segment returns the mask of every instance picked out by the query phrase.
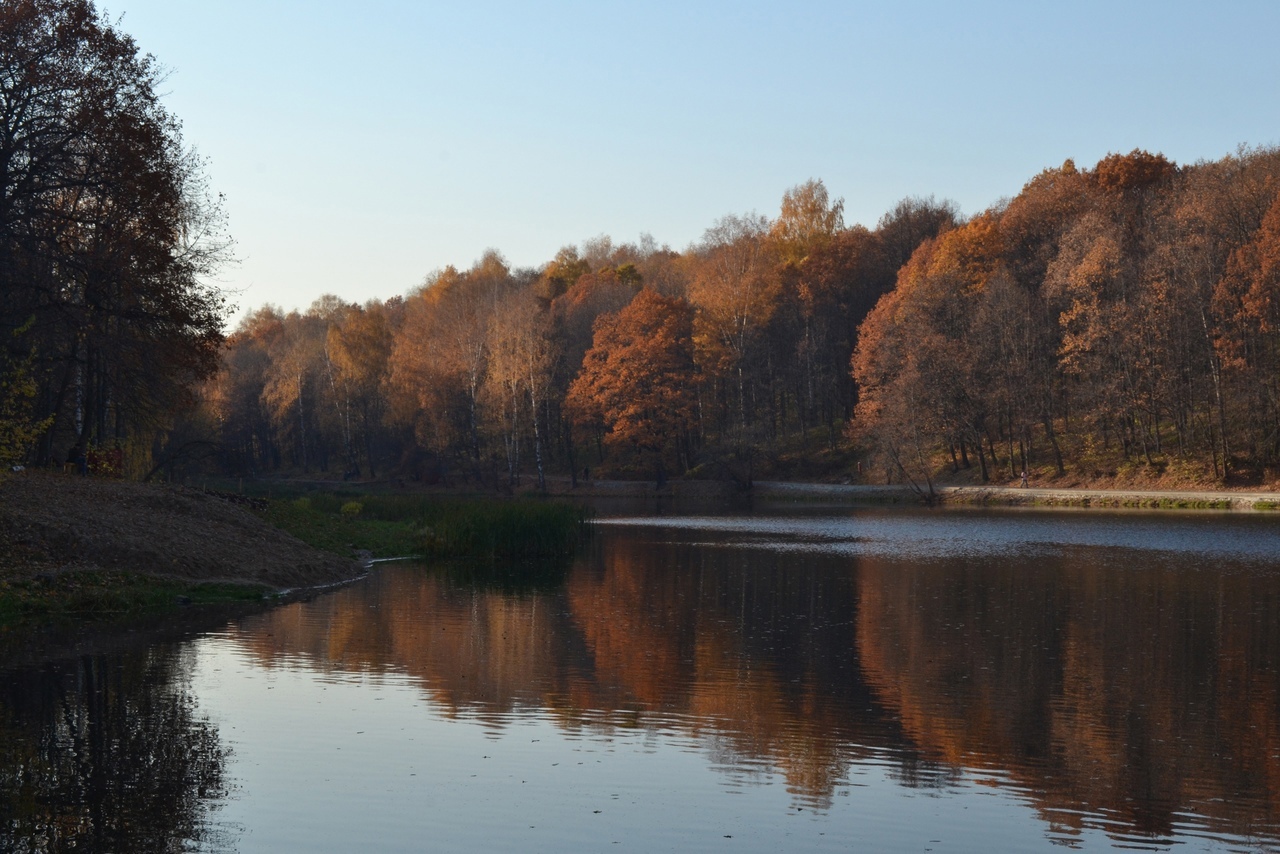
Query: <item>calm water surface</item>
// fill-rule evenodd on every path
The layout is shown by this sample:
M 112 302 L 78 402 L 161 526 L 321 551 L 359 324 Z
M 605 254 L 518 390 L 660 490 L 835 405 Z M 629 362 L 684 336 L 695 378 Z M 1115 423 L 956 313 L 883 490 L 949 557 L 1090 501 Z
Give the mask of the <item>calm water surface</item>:
M 848 851 L 1044 851 L 1054 847 L 1280 851 L 1280 521 L 1257 516 L 827 510 L 779 515 L 608 519 L 579 560 L 530 572 L 390 564 L 354 587 L 203 630 L 0 669 L 0 850 L 179 851 Z

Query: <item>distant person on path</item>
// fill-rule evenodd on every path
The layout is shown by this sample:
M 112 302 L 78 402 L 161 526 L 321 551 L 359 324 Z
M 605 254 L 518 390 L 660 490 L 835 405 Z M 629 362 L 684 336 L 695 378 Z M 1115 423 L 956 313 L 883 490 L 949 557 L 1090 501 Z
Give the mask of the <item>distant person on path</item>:
M 1021 488 L 1028 488 L 1028 473 L 1024 468 L 1021 473 Z

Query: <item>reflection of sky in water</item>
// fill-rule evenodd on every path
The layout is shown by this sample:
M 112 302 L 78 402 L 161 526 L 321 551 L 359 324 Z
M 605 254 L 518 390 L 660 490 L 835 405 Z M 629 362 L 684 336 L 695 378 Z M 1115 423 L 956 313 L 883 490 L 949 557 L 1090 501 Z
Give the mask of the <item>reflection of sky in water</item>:
M 1280 520 L 1226 515 L 1194 516 L 1167 512 L 1158 517 L 1121 514 L 1113 516 L 1060 513 L 1045 515 L 1014 512 L 998 515 L 959 511 L 954 513 L 856 513 L 837 517 L 716 517 L 712 516 L 611 518 L 597 521 L 599 525 L 656 528 L 675 531 L 733 535 L 717 544 L 785 551 L 803 551 L 864 556 L 917 558 L 1038 556 L 1079 548 L 1138 549 L 1191 557 L 1222 558 L 1280 565 Z

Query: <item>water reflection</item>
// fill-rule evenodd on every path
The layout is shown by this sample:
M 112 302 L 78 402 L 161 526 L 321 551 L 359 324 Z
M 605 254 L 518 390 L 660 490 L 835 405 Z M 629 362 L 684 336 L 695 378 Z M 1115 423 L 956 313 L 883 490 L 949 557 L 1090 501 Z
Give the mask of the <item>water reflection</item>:
M 8 852 L 63 851 L 184 851 L 193 840 L 203 840 L 208 851 L 230 843 L 206 823 L 210 811 L 226 793 L 224 770 L 227 754 L 215 729 L 197 714 L 193 700 L 183 687 L 190 671 L 190 657 L 169 647 L 139 650 L 121 655 L 89 655 L 40 668 L 0 673 L 0 850 Z
M 863 560 L 858 572 L 862 606 L 856 634 L 866 678 L 901 721 L 912 743 L 951 764 L 1010 772 L 1057 833 L 1072 835 L 1088 825 L 1160 839 L 1203 830 L 1219 833 L 1274 832 L 1280 813 L 1280 710 L 1276 668 L 1280 639 L 1275 618 L 1280 601 L 1274 577 L 1243 572 L 1223 572 L 1185 564 L 1135 564 L 1122 570 L 1097 568 L 1086 551 L 1032 564 L 996 560 L 981 567 L 949 560 L 925 567 L 890 561 Z
M 1045 820 L 1050 836 L 1070 844 L 1086 827 L 1154 843 L 1190 836 L 1275 839 L 1280 807 L 1280 632 L 1273 617 L 1280 605 L 1280 581 L 1255 560 L 1206 566 L 1192 545 L 1143 553 L 1100 528 L 1101 545 L 1070 531 L 1060 543 L 1036 542 L 1022 556 L 1009 544 L 981 561 L 847 552 L 829 532 L 808 537 L 789 522 L 788 540 L 835 547 L 779 548 L 773 541 L 742 548 L 742 531 L 719 531 L 720 525 L 609 528 L 557 584 L 514 591 L 406 567 L 385 570 L 375 581 L 312 604 L 291 606 L 242 624 L 242 639 L 262 664 L 284 666 L 300 655 L 322 669 L 408 674 L 446 714 L 481 718 L 500 729 L 525 711 L 546 710 L 565 728 L 646 728 L 691 739 L 735 782 L 781 773 L 797 804 L 827 810 L 859 764 L 890 765 L 900 785 L 945 788 L 974 775 L 1015 793 Z M 1270 532 L 1261 529 L 1263 545 L 1236 544 L 1250 557 L 1264 555 Z M 1016 543 L 1017 532 L 986 532 L 995 542 Z M 1195 543 L 1186 530 L 1161 542 Z
M 709 747 L 717 764 L 738 775 L 770 770 L 784 774 L 789 790 L 809 806 L 828 808 L 837 782 L 845 778 L 851 762 L 889 751 L 909 777 L 921 775 L 920 758 L 859 676 L 852 643 L 855 589 L 847 572 L 801 571 L 794 557 L 765 552 L 735 563 L 696 545 L 625 536 L 603 537 L 590 557 L 577 562 L 561 587 L 512 595 L 458 585 L 445 576 L 407 568 L 388 569 L 372 583 L 311 604 L 281 609 L 243 623 L 244 640 L 264 664 L 286 666 L 299 655 L 324 668 L 377 673 L 403 672 L 419 680 L 437 708 L 484 719 L 501 728 L 519 709 L 547 710 L 566 727 L 642 727 L 691 735 Z
M 668 519 L 662 524 L 607 525 L 580 559 L 522 574 L 494 568 L 389 565 L 358 586 L 235 621 L 211 635 L 0 673 L 0 850 L 170 850 L 299 844 L 296 827 L 316 827 L 307 844 L 340 848 L 336 831 L 361 840 L 362 818 L 405 850 L 416 850 L 427 827 L 443 847 L 596 848 L 603 828 L 642 847 L 714 847 L 732 832 L 743 850 L 777 850 L 807 831 L 808 847 L 912 848 L 952 831 L 963 848 L 1183 844 L 1239 850 L 1280 846 L 1280 572 L 1280 530 L 1256 520 L 868 513 L 839 519 Z M 671 777 L 710 766 L 713 783 L 681 786 Z M 521 820 L 490 828 L 495 805 Z M 553 814 L 560 837 L 538 836 Z M 246 797 L 230 796 L 232 776 Z

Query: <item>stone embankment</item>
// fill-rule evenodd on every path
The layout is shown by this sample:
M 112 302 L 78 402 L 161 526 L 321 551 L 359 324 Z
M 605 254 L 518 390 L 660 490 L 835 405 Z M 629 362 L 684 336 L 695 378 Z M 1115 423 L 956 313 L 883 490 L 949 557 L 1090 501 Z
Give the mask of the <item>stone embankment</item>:
M 1119 489 L 1103 489 L 979 486 L 934 486 L 934 492 L 941 503 L 1004 506 L 1061 506 L 1066 507 L 1273 510 L 1280 509 L 1280 493 L 1264 491 L 1158 491 Z M 878 502 L 913 502 L 923 500 L 921 493 L 907 485 L 876 486 L 766 482 L 756 482 L 754 491 L 758 496 L 780 498 Z

